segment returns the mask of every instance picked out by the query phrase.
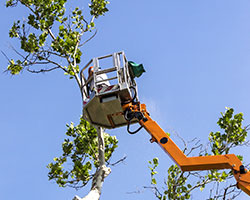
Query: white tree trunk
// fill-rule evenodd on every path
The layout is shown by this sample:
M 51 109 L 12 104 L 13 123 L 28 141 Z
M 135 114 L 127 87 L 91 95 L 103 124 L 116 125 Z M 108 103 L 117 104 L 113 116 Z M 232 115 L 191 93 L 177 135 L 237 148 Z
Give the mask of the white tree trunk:
M 96 127 L 98 138 L 98 147 L 99 153 L 98 157 L 99 161 L 99 167 L 96 172 L 92 182 L 92 186 L 90 192 L 83 198 L 81 198 L 77 196 L 75 196 L 73 200 L 99 200 L 100 198 L 102 186 L 105 178 L 111 173 L 111 169 L 105 165 L 105 154 L 104 156 L 105 151 L 104 134 L 104 129 L 100 127 Z

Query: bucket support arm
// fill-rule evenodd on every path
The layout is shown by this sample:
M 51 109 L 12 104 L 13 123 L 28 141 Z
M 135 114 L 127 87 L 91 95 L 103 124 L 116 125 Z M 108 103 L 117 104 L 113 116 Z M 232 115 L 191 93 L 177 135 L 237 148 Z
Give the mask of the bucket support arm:
M 207 156 L 191 157 L 187 157 L 171 139 L 161 128 L 156 122 L 152 120 L 148 113 L 146 109 L 146 105 L 138 102 L 123 105 L 124 115 L 129 124 L 133 118 L 137 118 L 139 123 L 151 136 L 151 142 L 156 142 L 172 159 L 181 169 L 183 171 L 197 171 L 201 170 L 224 169 L 231 169 L 235 178 L 237 182 L 237 187 L 242 190 L 250 196 L 250 172 L 243 166 L 241 161 L 237 156 L 233 154 L 221 155 Z

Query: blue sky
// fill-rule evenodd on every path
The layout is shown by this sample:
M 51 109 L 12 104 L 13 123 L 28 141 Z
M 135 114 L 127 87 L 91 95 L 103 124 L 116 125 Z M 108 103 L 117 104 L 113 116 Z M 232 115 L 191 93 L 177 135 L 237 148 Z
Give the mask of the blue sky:
M 109 8 L 110 12 L 96 21 L 98 30 L 97 36 L 85 46 L 82 66 L 93 57 L 107 54 L 117 51 L 124 50 L 129 60 L 144 64 L 147 72 L 137 81 L 140 100 L 146 104 L 153 119 L 157 121 L 163 129 L 172 133 L 176 132 L 186 140 L 190 140 L 196 137 L 206 144 L 209 132 L 218 130 L 216 123 L 220 115 L 226 107 L 233 107 L 236 112 L 244 112 L 244 125 L 250 124 L 250 95 L 249 91 L 250 79 L 250 2 L 246 0 L 235 1 L 231 0 L 171 0 L 159 1 L 129 0 L 125 1 L 111 1 Z M 84 196 L 88 191 L 89 187 L 78 191 L 68 188 L 60 188 L 54 183 L 48 181 L 46 165 L 61 153 L 61 144 L 65 136 L 66 124 L 72 121 L 77 123 L 81 112 L 81 99 L 76 83 L 63 75 L 60 71 L 47 74 L 34 75 L 26 72 L 14 77 L 3 72 L 6 68 L 8 61 L 1 55 L 0 89 L 1 93 L 0 104 L 0 122 L 1 132 L 0 149 L 1 153 L 0 176 L 0 199 L 10 200 L 15 199 L 72 199 L 74 195 Z M 113 162 L 126 155 L 126 161 L 112 169 L 112 173 L 105 181 L 101 200 L 111 200 L 115 199 L 128 200 L 153 200 L 153 195 L 151 191 L 141 189 L 150 184 L 150 175 L 146 163 L 154 157 L 160 157 L 160 164 L 159 171 L 162 177 L 166 175 L 167 169 L 172 163 L 171 159 L 155 144 L 149 144 L 149 135 L 144 131 L 132 136 L 126 133 L 126 127 L 108 131 L 112 135 L 116 135 L 119 140 L 119 147 L 113 158 Z M 0 4 L 1 27 L 0 38 L 0 49 L 10 57 L 15 56 L 8 44 L 17 45 L 16 41 L 8 39 L 8 30 L 16 18 L 25 16 L 25 8 L 5 9 L 3 0 Z M 250 163 L 249 148 L 238 148 L 234 153 L 240 153 L 245 157 L 246 163 Z M 204 194 L 198 192 L 192 197 L 194 200 L 203 198 Z M 239 199 L 247 199 L 247 195 L 243 194 Z M 173 137 L 175 142 L 182 144 L 177 138 Z M 139 190 L 141 193 L 132 193 Z

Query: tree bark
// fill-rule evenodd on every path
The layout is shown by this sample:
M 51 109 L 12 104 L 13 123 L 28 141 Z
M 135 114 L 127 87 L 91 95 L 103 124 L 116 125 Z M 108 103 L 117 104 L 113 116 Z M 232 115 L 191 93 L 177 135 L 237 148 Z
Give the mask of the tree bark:
M 99 161 L 99 167 L 98 167 L 92 182 L 92 186 L 90 191 L 85 197 L 81 198 L 77 196 L 75 196 L 73 200 L 99 200 L 100 198 L 102 187 L 104 180 L 111 172 L 111 170 L 110 168 L 106 166 L 105 159 L 105 152 L 104 133 L 104 129 L 100 127 L 95 127 L 97 131 L 98 139 L 98 149 L 99 153 L 98 157 Z

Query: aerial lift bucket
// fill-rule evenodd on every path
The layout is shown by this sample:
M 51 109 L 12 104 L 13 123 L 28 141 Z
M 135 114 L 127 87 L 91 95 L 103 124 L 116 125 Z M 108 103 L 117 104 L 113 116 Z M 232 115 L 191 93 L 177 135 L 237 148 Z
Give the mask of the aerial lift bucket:
M 98 126 L 111 129 L 116 127 L 125 126 L 127 125 L 127 119 L 126 121 L 123 114 L 122 105 L 131 102 L 135 100 L 138 101 L 137 96 L 137 86 L 127 60 L 125 56 L 124 52 L 118 52 L 116 53 L 100 57 L 93 58 L 81 71 L 81 80 L 83 84 L 82 90 L 83 98 L 84 102 L 83 111 L 84 118 L 88 120 L 91 123 Z M 89 67 L 93 67 L 93 74 L 86 79 L 84 75 L 84 71 L 88 71 Z M 135 118 L 131 123 L 138 122 Z

